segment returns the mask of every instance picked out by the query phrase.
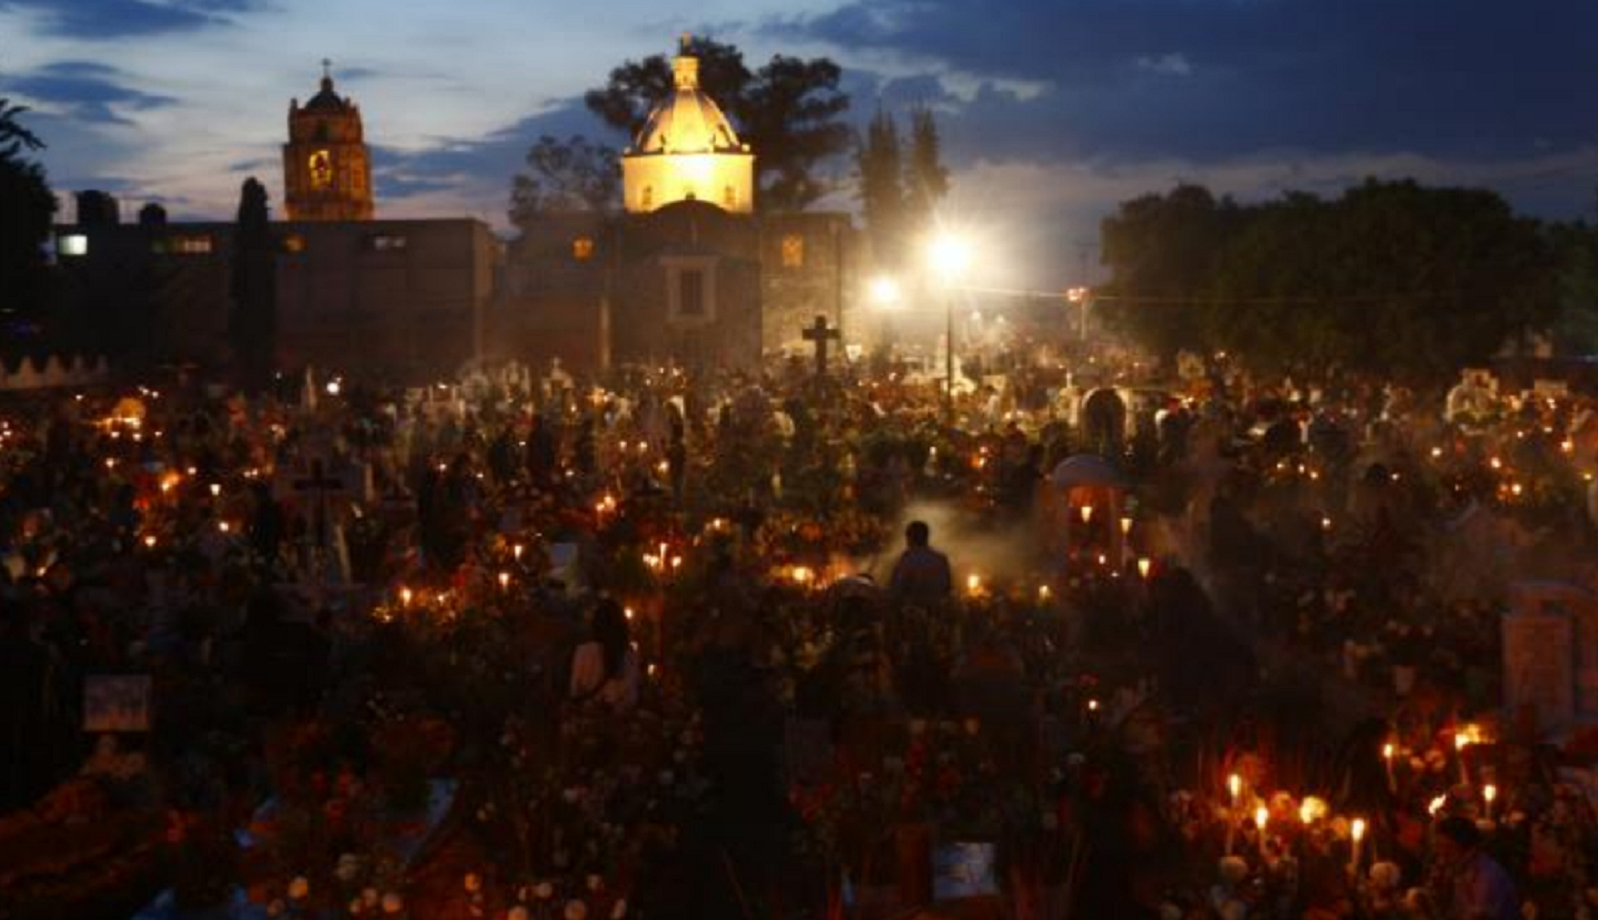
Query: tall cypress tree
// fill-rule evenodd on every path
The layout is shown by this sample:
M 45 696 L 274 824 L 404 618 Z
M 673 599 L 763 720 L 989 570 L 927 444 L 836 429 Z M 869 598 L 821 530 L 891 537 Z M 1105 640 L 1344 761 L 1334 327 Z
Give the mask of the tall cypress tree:
M 907 218 L 914 223 L 923 226 L 929 223 L 939 204 L 949 190 L 949 174 L 941 160 L 941 142 L 931 108 L 918 106 L 911 112 L 911 135 L 905 171 L 904 188 Z
M 237 215 L 231 277 L 232 313 L 230 320 L 230 332 L 241 382 L 246 389 L 258 391 L 269 386 L 274 369 L 276 344 L 275 243 L 271 229 L 267 192 L 263 184 L 252 176 L 243 183 Z
M 901 146 L 896 123 L 890 114 L 880 108 L 856 146 L 856 167 L 857 191 L 876 263 L 880 268 L 893 269 L 899 268 L 904 258 L 905 208 Z

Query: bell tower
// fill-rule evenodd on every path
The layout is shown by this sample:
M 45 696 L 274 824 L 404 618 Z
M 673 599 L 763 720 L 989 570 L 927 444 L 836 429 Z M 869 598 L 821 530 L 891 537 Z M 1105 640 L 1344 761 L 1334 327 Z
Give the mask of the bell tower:
M 292 221 L 360 221 L 373 219 L 374 209 L 369 160 L 359 108 L 348 99 L 337 96 L 330 72 L 331 61 L 324 60 L 320 91 L 302 107 L 296 99 L 292 100 L 288 116 L 289 142 L 283 146 L 285 204 L 287 218 Z

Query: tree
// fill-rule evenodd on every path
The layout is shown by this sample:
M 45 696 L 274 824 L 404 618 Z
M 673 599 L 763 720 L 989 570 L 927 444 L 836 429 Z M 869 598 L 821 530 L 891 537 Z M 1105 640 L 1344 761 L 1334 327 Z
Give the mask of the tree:
M 909 152 L 906 159 L 904 185 L 907 203 L 906 209 L 910 223 L 914 226 L 927 226 L 949 188 L 949 174 L 941 159 L 941 141 L 931 108 L 918 106 L 911 111 L 911 134 Z
M 1555 250 L 1537 222 L 1516 216 L 1497 193 L 1475 189 L 1425 188 L 1412 181 L 1369 181 L 1329 200 L 1298 192 L 1258 205 L 1243 208 L 1192 185 L 1128 202 L 1103 223 L 1103 259 L 1111 268 L 1110 313 L 1128 332 L 1165 356 L 1180 348 L 1225 348 L 1258 369 L 1323 373 L 1336 368 L 1374 372 L 1422 383 L 1451 379 L 1460 366 L 1483 361 L 1516 336 L 1548 328 L 1559 313 Z
M 46 297 L 48 271 L 43 247 L 49 236 L 57 204 L 42 166 L 23 157 L 23 153 L 43 149 L 44 143 L 17 120 L 28 110 L 0 97 L 0 303 L 5 304 L 4 312 L 31 313 L 41 308 Z
M 23 150 L 34 151 L 42 149 L 45 145 L 37 136 L 20 124 L 17 119 L 29 110 L 25 107 L 12 105 L 8 98 L 0 97 L 0 162 L 15 161 Z
M 825 185 L 815 174 L 819 163 L 848 149 L 851 135 L 841 118 L 850 101 L 839 88 L 841 69 L 827 58 L 803 59 L 777 55 L 756 72 L 750 72 L 736 46 L 698 37 L 685 42 L 684 51 L 699 58 L 700 85 L 738 124 L 742 138 L 756 152 L 757 199 L 762 210 L 802 210 L 826 193 Z M 671 62 L 661 54 L 627 62 L 611 70 L 606 86 L 585 93 L 585 105 L 605 123 L 634 137 L 641 131 L 650 113 L 674 91 Z
M 268 197 L 264 185 L 251 176 L 242 185 L 235 232 L 232 272 L 230 283 L 233 309 L 230 321 L 230 332 L 241 381 L 247 389 L 259 391 L 269 386 L 275 363 L 277 321 L 275 289 L 276 244 L 271 230 Z
M 879 108 L 856 147 L 856 170 L 857 192 L 875 259 L 879 267 L 891 269 L 899 267 L 903 259 L 904 245 L 903 233 L 905 200 L 900 140 L 895 122 L 889 113 Z
M 615 150 L 576 134 L 563 141 L 545 134 L 529 150 L 525 159 L 530 171 L 514 177 L 509 218 L 512 224 L 525 230 L 542 213 L 578 211 L 612 212 L 619 206 L 621 183 L 620 164 Z
M 1183 184 L 1164 195 L 1151 194 L 1123 203 L 1115 215 L 1105 218 L 1101 225 L 1101 260 L 1113 270 L 1107 290 L 1105 318 L 1113 326 L 1167 359 L 1181 349 L 1204 350 L 1212 345 L 1212 326 L 1198 298 L 1208 294 L 1222 241 L 1239 223 L 1239 209 L 1228 199 L 1217 199 L 1202 186 Z

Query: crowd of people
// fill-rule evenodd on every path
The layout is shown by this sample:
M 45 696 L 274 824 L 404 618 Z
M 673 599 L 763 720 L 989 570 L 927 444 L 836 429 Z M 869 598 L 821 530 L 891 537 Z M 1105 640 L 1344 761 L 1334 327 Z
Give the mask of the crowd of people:
M 1098 355 L 1086 376 L 1016 356 L 953 396 L 890 365 L 818 377 L 796 363 L 758 377 L 634 367 L 582 382 L 505 370 L 411 391 L 294 377 L 278 393 L 246 396 L 188 381 L 18 399 L 0 409 L 0 916 L 534 918 L 884 916 L 915 909 L 1021 918 L 1586 917 L 1596 908 L 1593 737 L 1530 710 L 1507 710 L 1499 621 L 1519 582 L 1557 580 L 1590 592 L 1595 533 L 1587 502 L 1598 457 L 1595 403 L 1559 388 L 1443 395 L 1362 380 L 1258 380 L 1217 356 L 1199 373 L 1155 382 L 1144 365 Z

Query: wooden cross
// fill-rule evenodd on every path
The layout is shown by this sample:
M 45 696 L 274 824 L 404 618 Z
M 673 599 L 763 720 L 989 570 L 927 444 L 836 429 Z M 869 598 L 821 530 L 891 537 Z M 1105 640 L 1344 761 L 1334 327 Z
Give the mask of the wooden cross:
M 324 70 L 324 79 L 331 79 L 330 70 L 331 64 L 331 60 L 327 58 L 323 58 L 321 62 Z
M 838 328 L 829 326 L 824 315 L 817 315 L 812 326 L 803 328 L 802 333 L 803 338 L 813 343 L 815 349 L 816 373 L 818 377 L 826 375 L 829 345 L 831 341 L 841 339 L 841 334 Z
M 327 546 L 327 521 L 328 497 L 330 492 L 342 493 L 346 490 L 344 481 L 336 476 L 326 474 L 322 459 L 313 459 L 310 463 L 310 476 L 293 480 L 290 484 L 297 493 L 314 493 L 315 506 L 314 529 L 317 546 Z

